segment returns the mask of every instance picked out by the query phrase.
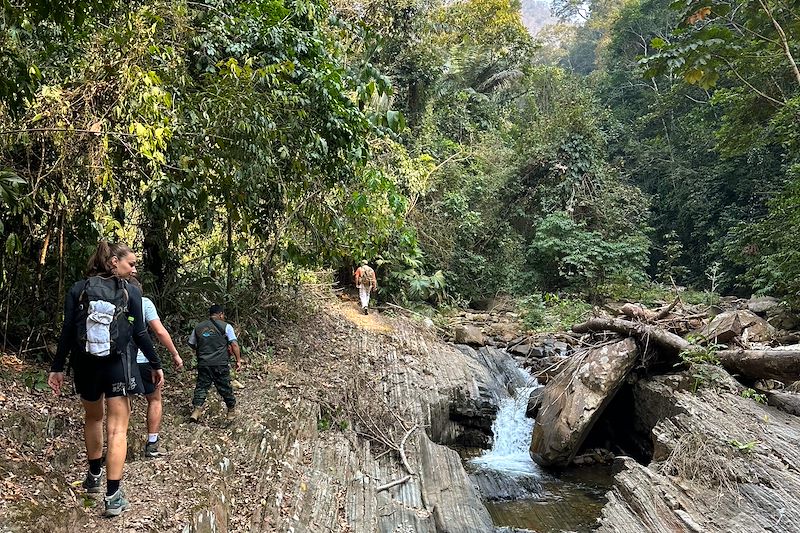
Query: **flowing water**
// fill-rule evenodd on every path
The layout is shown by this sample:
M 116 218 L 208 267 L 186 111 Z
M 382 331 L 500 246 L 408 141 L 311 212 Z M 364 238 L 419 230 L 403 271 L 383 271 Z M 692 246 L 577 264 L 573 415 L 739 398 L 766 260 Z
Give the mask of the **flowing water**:
M 492 429 L 494 436 L 493 448 L 468 461 L 470 473 L 485 494 L 488 486 L 496 499 L 484 502 L 496 526 L 510 526 L 530 529 L 539 533 L 578 532 L 590 532 L 605 502 L 605 494 L 610 487 L 612 479 L 610 468 L 601 466 L 575 468 L 556 474 L 546 472 L 530 458 L 529 450 L 534 421 L 525 416 L 529 395 L 540 385 L 527 374 L 529 386 L 517 389 L 515 396 L 502 401 Z

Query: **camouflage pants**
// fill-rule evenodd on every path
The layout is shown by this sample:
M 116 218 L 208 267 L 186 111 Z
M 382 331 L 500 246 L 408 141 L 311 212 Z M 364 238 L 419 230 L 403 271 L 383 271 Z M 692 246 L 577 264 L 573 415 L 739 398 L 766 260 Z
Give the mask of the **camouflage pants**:
M 221 366 L 197 367 L 197 380 L 192 402 L 194 406 L 202 406 L 206 400 L 208 391 L 213 383 L 229 409 L 233 408 L 236 404 L 230 377 L 230 370 L 228 365 Z

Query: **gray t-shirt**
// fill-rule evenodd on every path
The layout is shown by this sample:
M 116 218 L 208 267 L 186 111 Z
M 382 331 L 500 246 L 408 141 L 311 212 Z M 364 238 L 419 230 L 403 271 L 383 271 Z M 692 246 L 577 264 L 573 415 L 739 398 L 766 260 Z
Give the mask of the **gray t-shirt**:
M 146 297 L 142 297 L 143 322 L 148 326 L 151 321 L 159 319 L 156 308 L 151 300 Z M 141 350 L 138 350 L 137 357 L 137 363 L 148 363 L 148 361 Z

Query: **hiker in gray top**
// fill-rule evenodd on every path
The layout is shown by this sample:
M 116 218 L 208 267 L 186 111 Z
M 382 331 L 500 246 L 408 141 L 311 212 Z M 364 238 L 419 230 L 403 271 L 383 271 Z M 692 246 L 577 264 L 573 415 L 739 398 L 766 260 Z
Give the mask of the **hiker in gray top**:
M 198 422 L 202 412 L 202 407 L 206 399 L 208 390 L 213 383 L 225 402 L 228 409 L 227 420 L 232 421 L 235 417 L 234 409 L 236 401 L 231 384 L 229 359 L 231 355 L 235 357 L 237 370 L 241 369 L 241 359 L 239 346 L 232 326 L 225 322 L 224 308 L 220 305 L 214 304 L 209 311 L 209 319 L 202 322 L 196 326 L 189 338 L 188 343 L 197 353 L 197 380 L 192 402 L 194 407 L 190 420 L 194 422 Z

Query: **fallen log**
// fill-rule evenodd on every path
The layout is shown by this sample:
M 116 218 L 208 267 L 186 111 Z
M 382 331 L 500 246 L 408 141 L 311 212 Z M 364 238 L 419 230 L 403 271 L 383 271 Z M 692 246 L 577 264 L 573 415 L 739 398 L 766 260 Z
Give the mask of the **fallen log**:
M 584 333 L 604 331 L 613 331 L 625 335 L 634 337 L 643 342 L 653 341 L 661 347 L 678 353 L 693 347 L 693 345 L 681 337 L 677 335 L 658 327 L 620 319 L 598 318 L 593 318 L 581 324 L 574 325 L 571 330 L 576 333 Z
M 768 404 L 796 416 L 800 416 L 800 394 L 791 392 L 777 391 L 768 391 L 766 394 Z
M 627 303 L 621 307 L 619 312 L 629 318 L 634 319 L 638 319 L 647 322 L 655 319 L 658 313 L 647 308 L 640 304 Z
M 655 318 L 656 321 L 661 320 L 667 317 L 680 301 L 680 297 L 676 296 L 672 303 L 660 311 L 658 313 Z
M 718 359 L 730 372 L 739 374 L 749 379 L 775 379 L 790 384 L 800 379 L 800 350 L 722 350 L 715 353 Z
M 788 384 L 800 380 L 800 350 L 720 350 L 715 354 L 720 362 L 729 372 L 738 374 L 750 379 L 775 379 Z M 611 331 L 636 338 L 643 343 L 653 342 L 663 349 L 676 353 L 704 349 L 677 335 L 655 326 L 619 319 L 593 318 L 583 323 L 572 326 L 572 331 L 578 333 Z

